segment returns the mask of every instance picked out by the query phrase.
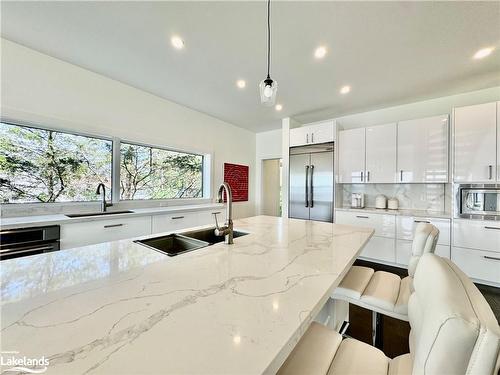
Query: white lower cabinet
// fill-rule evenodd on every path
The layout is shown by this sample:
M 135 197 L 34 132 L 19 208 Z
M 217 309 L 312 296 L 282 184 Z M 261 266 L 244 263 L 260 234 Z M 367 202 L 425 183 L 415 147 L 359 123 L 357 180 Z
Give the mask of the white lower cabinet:
M 472 278 L 488 283 L 500 284 L 500 254 L 497 252 L 492 252 L 468 249 L 457 247 L 452 247 L 451 252 L 451 259 L 462 271 Z
M 453 232 L 454 234 L 453 245 L 458 247 L 474 249 L 487 251 L 500 252 L 500 223 L 493 221 L 470 220 L 462 219 L 455 219 L 453 227 L 454 228 Z
M 370 240 L 366 245 L 361 254 L 362 257 L 367 258 L 371 260 L 380 261 L 391 263 L 396 263 L 395 244 L 395 240 L 392 238 L 387 238 L 374 236 Z
M 403 216 L 399 216 L 397 219 L 397 225 L 396 229 L 397 235 L 397 239 L 413 241 L 416 226 L 420 223 L 428 223 L 434 225 L 439 231 L 438 245 L 450 245 L 451 241 L 451 224 L 450 219 L 446 219 L 426 217 Z
M 189 212 L 187 213 L 170 214 L 160 215 L 156 215 L 152 216 L 152 233 L 157 233 L 173 231 L 198 226 L 198 212 Z
M 118 240 L 146 235 L 151 233 L 151 216 L 144 216 L 142 217 L 116 218 L 112 219 L 102 219 L 94 221 L 63 224 L 61 226 L 61 237 L 60 241 L 62 249 L 65 249 Z
M 199 224 L 197 225 L 214 225 L 215 227 L 215 214 L 217 214 L 217 220 L 220 226 L 221 225 L 225 222 L 225 211 L 224 207 L 219 209 L 215 209 L 206 211 L 203 211 L 199 212 L 198 216 L 198 220 Z
M 408 266 L 411 255 L 412 241 L 404 240 L 399 240 L 399 238 L 396 242 L 396 263 L 403 266 Z M 445 258 L 450 259 L 450 245 L 441 245 L 437 244 L 436 247 L 435 254 Z

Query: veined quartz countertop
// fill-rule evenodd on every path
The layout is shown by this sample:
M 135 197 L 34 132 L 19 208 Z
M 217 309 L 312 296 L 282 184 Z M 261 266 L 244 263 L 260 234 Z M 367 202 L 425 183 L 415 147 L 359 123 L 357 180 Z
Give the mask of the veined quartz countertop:
M 49 225 L 57 225 L 71 223 L 94 221 L 110 219 L 121 217 L 128 217 L 141 216 L 156 215 L 204 210 L 217 209 L 223 209 L 225 204 L 219 203 L 211 203 L 207 204 L 187 205 L 143 208 L 130 208 L 131 213 L 95 216 L 87 216 L 71 218 L 63 214 L 54 214 L 30 216 L 0 218 L 0 229 L 11 229 L 27 227 L 31 227 Z M 112 212 L 111 208 L 109 211 Z
M 436 218 L 451 219 L 451 215 L 449 212 L 441 211 L 420 210 L 414 209 L 400 209 L 396 210 L 386 209 L 380 209 L 368 207 L 363 208 L 341 207 L 339 208 L 335 208 L 335 210 L 340 211 L 349 211 L 370 213 L 383 214 L 405 216 L 412 216 L 419 217 Z
M 16 351 L 18 357 L 39 358 L 44 355 L 49 361 L 47 374 L 250 374 L 275 373 L 343 277 L 373 233 L 372 229 L 327 223 L 261 216 L 235 220 L 235 228 L 251 234 L 236 238 L 233 245 L 217 244 L 172 258 L 128 240 L 123 240 L 11 260 L 1 261 L 1 319 L 2 351 Z

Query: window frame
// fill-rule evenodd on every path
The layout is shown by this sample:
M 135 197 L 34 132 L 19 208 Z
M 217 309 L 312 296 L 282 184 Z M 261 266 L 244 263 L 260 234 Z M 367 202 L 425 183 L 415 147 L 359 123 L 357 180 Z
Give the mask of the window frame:
M 22 121 L 0 116 L 0 122 L 10 125 L 15 126 L 31 128 L 40 130 L 51 131 L 101 140 L 107 141 L 111 141 L 111 189 L 110 194 L 112 203 L 145 202 L 155 202 L 159 203 L 163 202 L 182 201 L 195 201 L 211 199 L 211 186 L 213 166 L 212 164 L 213 156 L 211 153 L 198 150 L 193 151 L 185 149 L 137 141 L 99 134 L 82 131 L 68 130 L 63 127 L 56 127 L 29 121 Z M 171 198 L 149 199 L 136 199 L 124 200 L 120 199 L 120 179 L 121 157 L 121 143 L 145 147 L 149 147 L 167 151 L 196 155 L 202 157 L 202 180 L 201 189 L 202 193 L 200 197 Z M 52 207 L 56 205 L 64 206 L 65 205 L 85 204 L 101 202 L 97 195 L 95 200 L 81 201 L 47 202 L 0 202 L 0 206 L 21 206 L 26 207 L 30 205 L 47 205 Z
M 113 187 L 113 191 L 117 191 L 116 202 L 155 202 L 168 201 L 191 200 L 208 199 L 205 195 L 205 188 L 206 180 L 205 176 L 206 172 L 206 159 L 208 155 L 200 152 L 195 152 L 172 148 L 165 146 L 159 146 L 140 142 L 130 141 L 123 139 L 117 139 L 118 145 L 118 159 L 116 175 L 118 177 L 111 182 L 117 185 Z M 152 198 L 148 199 L 121 199 L 120 197 L 121 189 L 120 191 L 121 171 L 121 144 L 126 144 L 134 146 L 144 147 L 158 149 L 163 151 L 167 151 L 188 154 L 202 157 L 201 163 L 202 165 L 201 171 L 202 175 L 201 188 L 201 197 L 170 198 L 160 198 L 156 199 Z

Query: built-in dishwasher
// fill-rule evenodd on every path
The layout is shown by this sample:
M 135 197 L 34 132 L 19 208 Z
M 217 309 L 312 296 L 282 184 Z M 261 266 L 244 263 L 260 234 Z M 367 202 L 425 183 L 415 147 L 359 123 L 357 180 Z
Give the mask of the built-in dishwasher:
M 53 226 L 48 226 L 3 230 L 0 231 L 0 260 L 4 260 L 33 255 L 59 250 L 60 246 L 59 240 L 60 238 L 60 225 L 51 225 Z

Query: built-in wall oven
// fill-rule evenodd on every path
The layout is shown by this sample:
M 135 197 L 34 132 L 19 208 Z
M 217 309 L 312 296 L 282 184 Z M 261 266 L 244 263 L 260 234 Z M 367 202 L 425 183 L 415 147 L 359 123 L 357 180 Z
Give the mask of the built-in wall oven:
M 4 260 L 21 257 L 33 255 L 59 250 L 60 229 L 59 225 L 48 226 L 3 230 L 0 231 L 0 260 Z
M 458 217 L 465 218 L 487 220 L 500 220 L 500 185 L 493 184 L 485 185 L 460 185 L 457 193 Z

